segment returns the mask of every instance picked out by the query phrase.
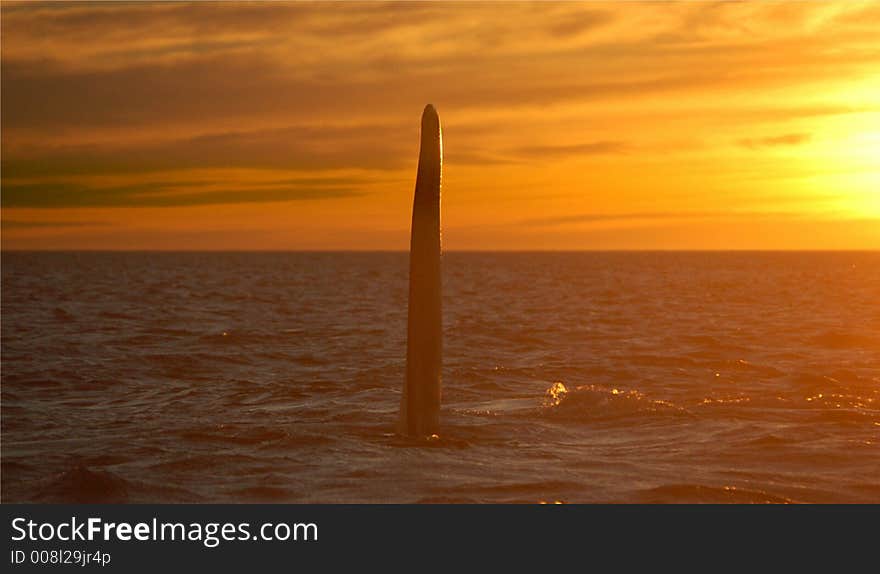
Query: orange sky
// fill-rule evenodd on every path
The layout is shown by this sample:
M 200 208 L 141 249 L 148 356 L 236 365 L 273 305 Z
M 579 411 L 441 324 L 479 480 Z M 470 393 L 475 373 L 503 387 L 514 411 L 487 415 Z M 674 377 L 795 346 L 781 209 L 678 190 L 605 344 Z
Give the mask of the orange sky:
M 183 4 L 18 4 L 2 2 L 2 248 L 11 249 L 407 249 L 421 110 L 427 102 L 437 106 L 444 129 L 443 234 L 445 249 L 879 249 L 880 240 L 880 2 L 485 3 Z

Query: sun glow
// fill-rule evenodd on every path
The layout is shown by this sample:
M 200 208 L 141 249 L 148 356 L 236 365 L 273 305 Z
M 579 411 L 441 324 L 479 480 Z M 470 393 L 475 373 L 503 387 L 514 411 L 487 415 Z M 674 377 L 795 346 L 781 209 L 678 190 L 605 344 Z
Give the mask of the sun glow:
M 814 179 L 814 188 L 839 197 L 839 208 L 851 216 L 861 218 L 880 218 L 880 114 L 864 114 L 875 119 L 875 123 L 848 126 L 850 130 L 839 139 L 831 137 L 829 143 L 822 147 L 828 164 L 824 169 L 825 173 Z M 816 158 L 819 163 L 821 158 Z
M 868 133 L 861 133 L 853 137 L 854 142 L 853 147 L 857 155 L 861 157 L 863 166 L 863 171 L 853 173 L 852 178 L 853 191 L 856 195 L 856 205 L 861 214 L 869 217 L 880 218 L 880 123 L 879 121 L 875 131 Z

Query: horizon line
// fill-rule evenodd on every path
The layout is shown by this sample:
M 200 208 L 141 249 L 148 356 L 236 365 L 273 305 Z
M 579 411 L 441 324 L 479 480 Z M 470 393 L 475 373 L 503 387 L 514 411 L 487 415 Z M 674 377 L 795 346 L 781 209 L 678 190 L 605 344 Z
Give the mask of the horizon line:
M 593 249 L 461 249 L 443 250 L 442 254 L 455 253 L 509 253 L 513 254 L 518 253 L 880 253 L 880 248 L 808 248 L 804 249 L 770 248 L 624 248 Z M 358 254 L 394 253 L 409 254 L 409 249 L 210 249 L 174 249 L 152 248 L 117 249 L 94 249 L 90 248 L 76 249 L 34 249 L 0 248 L 0 256 L 4 253 L 297 253 Z

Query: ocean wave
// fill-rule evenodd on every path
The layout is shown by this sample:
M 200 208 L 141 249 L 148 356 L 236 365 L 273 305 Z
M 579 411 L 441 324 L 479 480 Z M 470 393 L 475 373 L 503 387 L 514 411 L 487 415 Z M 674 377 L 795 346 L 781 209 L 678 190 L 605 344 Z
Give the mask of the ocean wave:
M 641 392 L 633 389 L 628 390 L 591 385 L 584 385 L 570 389 L 563 383 L 557 381 L 550 385 L 545 392 L 543 399 L 544 414 L 555 419 L 579 422 L 616 419 L 649 415 L 676 416 L 689 415 L 688 411 L 666 400 L 651 399 Z
M 88 503 L 124 503 L 129 501 L 129 482 L 123 478 L 111 472 L 102 470 L 93 470 L 84 465 L 77 465 L 62 472 L 50 478 L 47 483 L 41 487 L 34 498 L 40 502 L 53 503 L 57 502 Z
M 834 350 L 857 349 L 872 349 L 876 350 L 880 349 L 880 339 L 879 337 L 857 332 L 831 331 L 827 331 L 820 334 L 808 337 L 807 341 L 811 344 L 819 347 Z

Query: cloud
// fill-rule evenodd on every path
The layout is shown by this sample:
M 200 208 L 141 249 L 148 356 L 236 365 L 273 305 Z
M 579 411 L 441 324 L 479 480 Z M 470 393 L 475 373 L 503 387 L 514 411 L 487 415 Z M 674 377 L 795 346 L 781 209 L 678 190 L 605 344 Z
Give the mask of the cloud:
M 198 136 L 125 144 L 114 143 L 37 147 L 22 146 L 17 150 L 5 146 L 2 167 L 4 179 L 123 173 L 133 174 L 160 171 L 232 167 L 312 171 L 318 170 L 354 168 L 386 170 L 410 165 L 417 154 L 418 138 L 418 125 L 413 121 L 410 126 L 392 124 L 345 126 L 289 126 L 280 128 L 206 133 Z
M 545 14 L 521 4 L 503 5 L 505 18 L 498 18 L 498 5 L 347 5 L 342 11 L 311 4 L 141 4 L 22 8 L 3 15 L 3 124 L 8 129 L 58 130 L 67 127 L 166 125 L 285 116 L 289 119 L 328 119 L 337 114 L 375 116 L 430 101 L 457 109 L 504 108 L 629 97 L 643 98 L 672 91 L 778 85 L 850 72 L 876 60 L 876 50 L 828 50 L 819 42 L 778 36 L 767 31 L 723 42 L 668 43 L 654 27 L 630 26 L 623 38 L 609 37 L 607 28 L 619 30 L 621 13 L 581 6 L 562 6 Z M 668 30 L 689 30 L 685 24 L 705 12 L 712 15 L 711 32 L 738 30 L 736 12 L 683 7 L 660 20 Z M 602 30 L 605 35 L 574 42 L 567 39 L 585 29 Z M 804 59 L 791 56 L 802 49 Z M 327 42 L 344 36 L 347 41 Z
M 589 223 L 625 221 L 672 221 L 718 219 L 784 219 L 798 217 L 799 214 L 792 212 L 755 212 L 733 211 L 694 211 L 690 212 L 637 212 L 598 214 L 590 213 L 561 216 L 531 218 L 520 221 L 516 225 L 531 226 L 554 226 Z
M 113 70 L 63 70 L 50 60 L 18 60 L 4 56 L 2 71 L 2 120 L 6 130 L 40 130 L 49 136 L 65 129 L 126 126 L 136 128 L 181 124 L 247 123 L 263 118 L 281 118 L 298 123 L 321 121 L 329 123 L 354 116 L 365 123 L 409 107 L 419 111 L 426 101 L 455 110 L 545 106 L 556 103 L 598 101 L 624 97 L 641 98 L 688 89 L 713 88 L 725 79 L 711 72 L 629 72 L 627 80 L 583 77 L 533 63 L 521 64 L 507 59 L 453 60 L 437 67 L 418 67 L 402 61 L 365 60 L 354 71 L 334 70 L 329 64 L 319 69 L 291 70 L 266 54 L 230 55 L 206 55 L 174 63 L 146 63 Z
M 790 146 L 799 145 L 805 143 L 811 139 L 811 134 L 805 133 L 793 133 L 776 136 L 757 138 L 747 138 L 739 140 L 739 144 L 750 149 L 756 149 L 765 147 Z
M 112 186 L 100 186 L 72 183 L 43 182 L 37 183 L 3 183 L 2 208 L 71 208 L 94 207 L 171 207 L 239 203 L 311 200 L 349 197 L 363 193 L 354 188 L 357 180 L 333 179 L 283 180 L 272 185 L 256 186 L 227 185 L 217 188 L 218 182 L 158 182 Z M 214 189 L 203 189 L 207 186 L 214 186 Z
M 726 112 L 722 110 L 716 110 L 715 114 L 725 114 L 733 116 L 741 120 L 746 120 L 751 122 L 766 121 L 780 121 L 799 120 L 807 118 L 855 114 L 876 112 L 880 107 L 837 105 L 824 105 L 792 106 L 768 107 L 759 107 L 730 110 Z
M 594 11 L 581 13 L 577 18 L 573 18 L 568 14 L 563 15 L 563 17 L 549 26 L 549 31 L 553 37 L 569 38 L 579 36 L 583 33 L 597 29 L 609 23 L 614 19 L 614 15 L 606 11 L 596 10 Z
M 599 141 L 587 143 L 570 145 L 542 145 L 526 146 L 518 148 L 514 151 L 527 158 L 549 158 L 571 156 L 588 156 L 626 153 L 631 148 L 630 144 L 619 141 Z
M 0 227 L 6 230 L 31 229 L 77 228 L 80 227 L 90 227 L 110 225 L 110 222 L 102 221 L 78 221 L 36 220 L 1 219 L 0 223 Z
M 445 165 L 463 165 L 486 166 L 507 165 L 521 163 L 519 159 L 509 157 L 505 157 L 496 152 L 492 152 L 476 149 L 451 149 L 445 146 L 443 161 Z
M 304 103 L 312 97 L 328 96 L 319 85 L 308 85 L 291 78 L 273 78 L 273 64 L 260 57 L 223 56 L 211 55 L 172 64 L 158 63 L 138 64 L 111 70 L 65 70 L 51 60 L 20 60 L 4 57 L 2 70 L 3 124 L 6 129 L 41 128 L 56 131 L 64 127 L 137 126 L 162 121 L 167 125 L 182 122 L 203 121 L 240 114 L 251 109 L 271 115 L 299 102 Z M 292 94 L 292 104 L 285 100 Z

